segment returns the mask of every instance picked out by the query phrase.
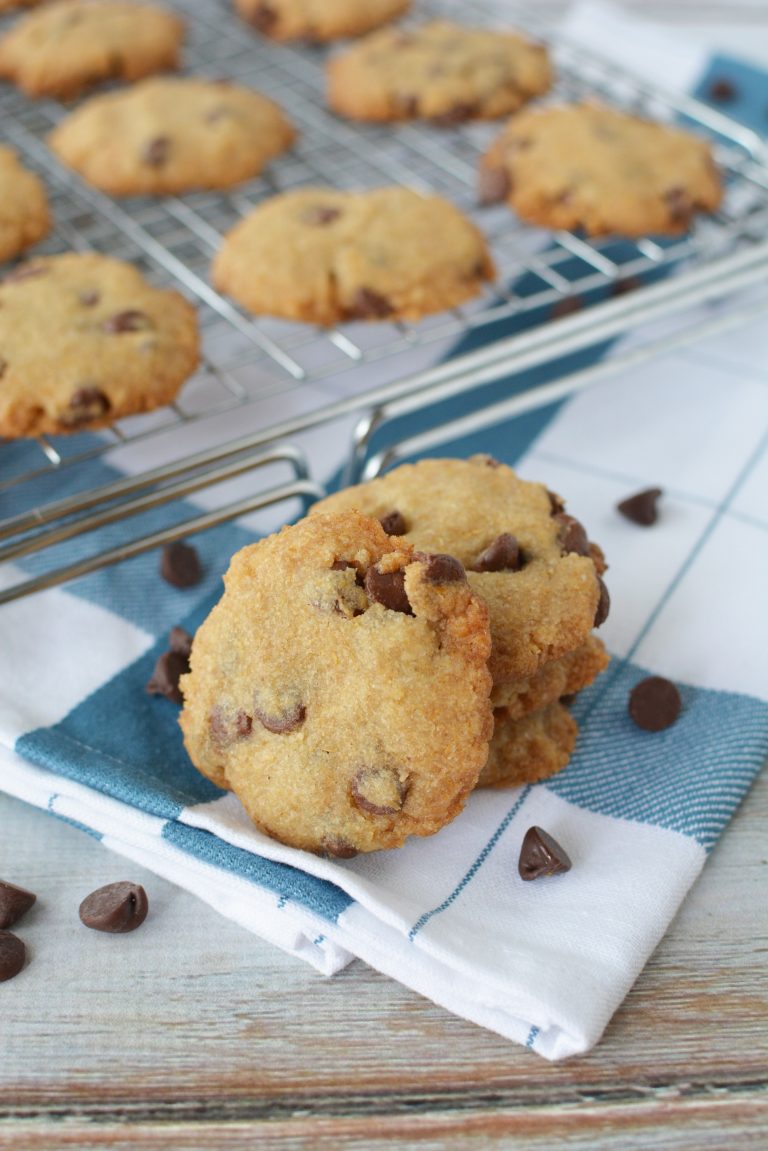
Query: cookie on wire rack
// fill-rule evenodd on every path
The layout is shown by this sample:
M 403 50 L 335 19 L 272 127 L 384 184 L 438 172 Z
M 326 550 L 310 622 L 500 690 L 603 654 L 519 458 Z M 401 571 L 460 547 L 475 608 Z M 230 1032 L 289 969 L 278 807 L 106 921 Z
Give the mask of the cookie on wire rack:
M 436 124 L 449 125 L 472 119 L 493 119 L 513 112 L 533 98 L 546 92 L 551 85 L 551 68 L 546 48 L 515 32 L 462 26 L 448 21 L 436 21 L 414 28 L 388 28 L 374 33 L 330 60 L 327 68 L 329 105 L 338 114 L 361 121 L 389 121 L 426 119 Z
M 47 234 L 50 228 L 50 220 L 47 197 L 42 181 L 22 165 L 13 151 L 0 145 L 0 261 L 8 260 L 35 244 Z
M 253 313 L 328 325 L 347 320 L 417 319 L 471 300 L 494 275 L 494 266 L 484 238 L 475 225 L 447 200 L 399 187 L 387 187 L 368 192 L 343 192 L 325 188 L 304 189 L 275 196 L 259 206 L 228 233 L 211 269 L 214 285 Z
M 279 41 L 302 40 L 313 42 L 324 42 L 361 35 L 404 14 L 410 6 L 410 0 L 235 0 L 235 7 L 240 16 L 252 27 L 265 36 Z
M 31 260 L 16 267 L 0 284 L 0 435 L 13 438 L 69 433 L 106 427 L 121 417 L 170 403 L 199 361 L 198 321 L 193 306 L 178 292 L 154 288 L 130 264 L 93 253 L 70 253 Z
M 715 211 L 722 200 L 722 182 L 708 142 L 690 133 L 636 117 L 594 102 L 526 109 L 513 117 L 482 159 L 479 177 L 479 197 L 482 203 L 506 202 L 523 220 L 554 229 L 581 229 L 591 236 L 612 233 L 633 237 L 651 234 L 681 234 L 689 229 L 697 213 Z
M 145 80 L 128 89 L 91 97 L 58 125 L 48 138 L 50 147 L 64 163 L 80 173 L 89 183 L 114 196 L 142 194 L 170 194 L 191 190 L 229 187 L 258 175 L 269 161 L 290 147 L 297 133 L 279 107 L 256 91 L 229 83 L 192 78 L 164 77 Z
M 114 0 L 56 0 L 24 16 L 0 39 L 0 77 L 15 83 L 27 96 L 68 99 L 105 80 L 134 81 L 156 72 L 174 69 L 178 66 L 180 48 L 184 34 L 184 23 L 174 14 L 157 7 Z

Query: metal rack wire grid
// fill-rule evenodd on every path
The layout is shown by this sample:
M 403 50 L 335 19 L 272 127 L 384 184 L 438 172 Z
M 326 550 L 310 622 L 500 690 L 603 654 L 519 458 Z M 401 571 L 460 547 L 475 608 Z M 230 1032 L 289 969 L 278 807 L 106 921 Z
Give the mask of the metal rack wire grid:
M 668 121 L 684 114 L 695 129 L 713 135 L 727 190 L 723 208 L 679 239 L 587 240 L 570 233 L 546 234 L 517 222 L 506 207 L 478 208 L 475 192 L 477 161 L 498 129 L 498 124 L 469 124 L 448 128 L 415 123 L 394 127 L 358 125 L 336 119 L 323 107 L 325 48 L 283 45 L 266 41 L 242 23 L 221 0 L 173 0 L 187 24 L 185 72 L 227 78 L 258 88 L 280 103 L 300 131 L 299 143 L 258 178 L 228 192 L 200 192 L 177 197 L 112 201 L 65 169 L 47 149 L 44 138 L 68 111 L 54 101 L 30 101 L 9 87 L 0 89 L 0 136 L 44 177 L 49 192 L 56 229 L 38 252 L 93 249 L 132 261 L 154 282 L 180 288 L 198 304 L 204 349 L 203 365 L 170 408 L 122 420 L 104 434 L 40 439 L 38 463 L 9 474 L 0 461 L 0 494 L 49 471 L 87 462 L 120 444 L 133 443 L 259 400 L 300 392 L 305 406 L 320 411 L 337 394 L 323 385 L 350 373 L 345 390 L 354 390 L 363 409 L 371 380 L 397 379 L 406 355 L 416 347 L 458 338 L 515 315 L 540 325 L 578 306 L 592 306 L 624 286 L 637 286 L 661 269 L 684 276 L 686 269 L 714 264 L 722 255 L 763 239 L 768 221 L 768 175 L 745 132 L 690 102 L 671 99 L 560 40 L 553 41 L 558 77 L 552 99 L 596 97 L 633 112 Z M 396 182 L 446 196 L 475 219 L 488 238 L 499 272 L 497 281 L 472 303 L 417 323 L 349 324 L 330 329 L 248 316 L 212 289 L 208 279 L 210 262 L 225 232 L 266 197 L 300 186 L 323 184 L 347 189 L 372 187 Z M 420 14 L 476 23 L 498 23 L 498 12 L 485 0 L 431 0 L 420 6 Z M 371 365 L 387 366 L 371 376 Z M 517 22 L 530 27 L 530 16 Z

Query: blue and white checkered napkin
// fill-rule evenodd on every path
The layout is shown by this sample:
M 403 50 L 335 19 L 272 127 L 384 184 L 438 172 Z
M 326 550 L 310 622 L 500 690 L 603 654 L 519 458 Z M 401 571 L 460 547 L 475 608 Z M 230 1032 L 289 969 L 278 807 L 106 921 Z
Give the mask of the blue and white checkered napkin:
M 113 849 L 196 893 L 224 914 L 327 974 L 340 970 L 355 956 L 465 1017 L 556 1060 L 591 1048 L 661 938 L 716 840 L 768 754 L 768 678 L 765 593 L 768 570 L 768 324 L 744 329 L 737 340 L 712 340 L 619 378 L 612 378 L 538 419 L 534 441 L 522 445 L 519 424 L 495 430 L 487 448 L 567 496 L 569 509 L 586 523 L 609 557 L 613 612 L 602 633 L 614 657 L 611 668 L 579 698 L 574 711 L 582 730 L 572 762 L 560 775 L 535 787 L 474 793 L 461 817 L 433 838 L 410 842 L 400 850 L 331 863 L 268 841 L 250 825 L 236 799 L 220 792 L 187 763 L 172 703 L 146 695 L 145 685 L 172 624 L 194 630 L 217 596 L 228 555 L 250 537 L 242 527 L 219 528 L 197 539 L 207 574 L 202 587 L 182 592 L 159 583 L 152 555 L 0 609 L 0 783 L 5 790 L 80 826 Z M 685 706 L 677 724 L 658 735 L 637 730 L 626 714 L 627 691 L 649 671 L 678 682 Z M 518 879 L 517 862 L 522 835 L 536 823 L 562 842 L 574 862 L 568 875 L 527 884 Z M 661 519 L 652 529 L 641 529 L 615 514 L 616 500 L 649 485 L 664 488 Z M 96 464 L 93 481 L 109 478 L 103 464 Z M 3 448 L 8 461 L 25 446 Z

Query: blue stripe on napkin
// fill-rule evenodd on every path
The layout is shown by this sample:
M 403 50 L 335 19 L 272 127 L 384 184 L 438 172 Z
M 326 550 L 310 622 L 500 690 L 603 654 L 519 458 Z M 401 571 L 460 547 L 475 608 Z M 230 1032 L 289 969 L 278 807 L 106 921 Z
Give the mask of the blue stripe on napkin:
M 249 851 L 232 846 L 207 831 L 191 827 L 175 822 L 168 822 L 163 829 L 163 838 L 177 848 L 204 862 L 258 884 L 279 896 L 281 907 L 289 900 L 334 923 L 354 900 L 331 882 L 317 878 L 288 865 L 268 860 Z
M 650 672 L 635 665 L 616 661 L 603 676 L 577 697 L 572 711 L 581 729 L 573 757 L 564 771 L 543 783 L 546 787 L 568 801 L 593 812 L 670 829 L 696 839 L 707 851 L 711 849 L 768 756 L 768 703 L 741 694 L 697 688 L 678 683 L 684 707 L 676 723 L 662 732 L 646 732 L 637 727 L 628 715 L 627 703 L 630 690 Z

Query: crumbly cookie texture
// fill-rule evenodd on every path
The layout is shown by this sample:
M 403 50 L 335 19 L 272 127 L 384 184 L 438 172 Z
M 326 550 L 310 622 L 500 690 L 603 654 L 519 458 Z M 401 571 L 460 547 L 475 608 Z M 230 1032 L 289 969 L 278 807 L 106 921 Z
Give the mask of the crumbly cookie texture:
M 696 213 L 715 211 L 722 199 L 721 179 L 708 142 L 684 131 L 634 117 L 599 104 L 585 103 L 525 110 L 511 120 L 483 158 L 478 185 L 481 202 L 506 201 L 523 220 L 555 229 L 582 229 L 590 235 L 613 233 L 629 236 L 682 233 L 689 228 Z
M 564 696 L 572 696 L 589 686 L 608 665 L 610 658 L 601 640 L 592 634 L 582 645 L 558 659 L 548 662 L 531 679 L 514 682 L 494 684 L 491 700 L 494 708 L 503 709 L 510 722 L 519 719 L 530 713 L 539 711 Z
M 296 136 L 293 128 L 278 106 L 257 92 L 227 83 L 186 78 L 157 78 L 144 81 L 127 90 L 92 97 L 58 125 L 49 138 L 51 148 L 63 162 L 80 173 L 90 183 L 112 195 L 167 194 L 196 189 L 227 187 L 258 175 L 267 162 L 288 148 Z
M 109 0 L 57 0 L 21 18 L 0 41 L 0 77 L 10 80 L 30 96 L 50 96 L 65 99 L 108 79 L 134 81 L 156 72 L 176 68 L 184 30 L 183 22 L 171 13 L 155 7 Z
M 512 719 L 503 708 L 494 711 L 494 733 L 490 744 L 489 757 L 480 775 L 477 787 L 511 787 L 540 781 L 555 774 L 566 766 L 574 749 L 578 733 L 578 725 L 566 707 L 556 702 L 519 719 Z
M 459 813 L 485 762 L 492 728 L 487 660 L 490 644 L 487 607 L 471 590 L 459 563 L 449 556 L 426 556 L 387 536 L 378 523 L 352 511 L 307 519 L 235 554 L 225 579 L 225 594 L 194 637 L 190 674 L 180 680 L 185 702 L 180 720 L 188 753 L 200 772 L 238 796 L 252 820 L 270 836 L 295 847 L 339 857 L 401 845 L 409 835 L 431 835 Z
M 451 204 L 437 196 L 424 196 L 403 187 L 388 187 L 369 192 L 351 193 L 319 188 L 286 193 L 267 200 L 229 232 L 213 264 L 213 283 L 252 312 L 328 325 L 345 320 L 415 319 L 459 304 L 478 294 L 484 281 L 493 278 L 494 268 L 485 240 L 477 228 Z
M 198 328 L 195 310 L 179 293 L 153 288 L 135 268 L 120 261 L 91 253 L 73 253 L 32 260 L 15 268 L 0 284 L 0 436 L 17 437 L 76 432 L 108 426 L 121 416 L 149 410 L 170 402 L 198 362 Z
M 243 19 L 262 34 L 276 40 L 304 39 L 315 43 L 360 35 L 402 15 L 410 6 L 410 0 L 307 0 L 235 0 L 235 8 Z
M 0 261 L 10 259 L 39 241 L 47 234 L 50 228 L 50 221 L 47 198 L 43 182 L 20 164 L 14 152 L 0 145 Z
M 565 512 L 562 501 L 541 484 L 523 481 L 512 469 L 485 455 L 466 459 L 427 459 L 400 467 L 375 480 L 340 491 L 311 507 L 310 514 L 353 508 L 380 520 L 388 530 L 420 550 L 446 552 L 456 556 L 466 568 L 470 585 L 489 605 L 493 645 L 490 666 L 495 684 L 531 678 L 549 661 L 558 659 L 585 643 L 596 621 L 600 622 L 607 612 L 606 594 L 600 575 L 605 566 L 601 551 L 589 542 L 583 526 Z
M 422 118 L 446 125 L 470 119 L 491 119 L 513 112 L 532 98 L 547 91 L 551 84 L 551 70 L 546 48 L 515 33 L 469 27 L 438 20 L 414 29 L 385 29 L 375 33 L 331 60 L 328 66 L 328 99 L 333 111 L 356 120 L 391 121 Z

